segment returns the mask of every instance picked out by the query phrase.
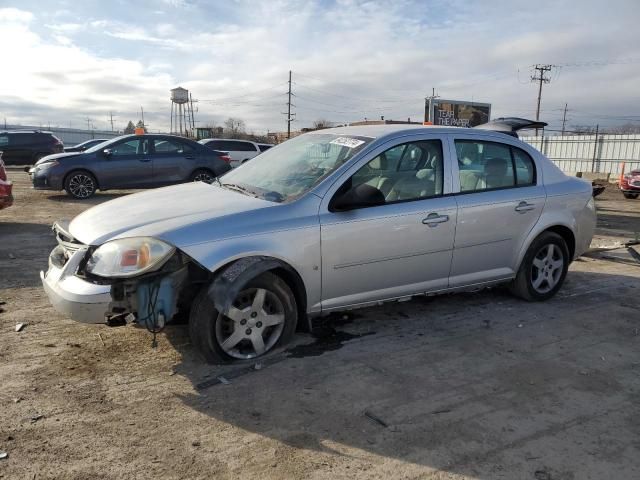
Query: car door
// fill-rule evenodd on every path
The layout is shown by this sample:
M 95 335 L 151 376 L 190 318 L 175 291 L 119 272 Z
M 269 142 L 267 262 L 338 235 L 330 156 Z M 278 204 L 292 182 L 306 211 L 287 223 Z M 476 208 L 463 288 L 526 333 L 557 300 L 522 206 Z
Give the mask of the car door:
M 448 146 L 437 135 L 410 136 L 377 149 L 353 167 L 335 183 L 325 196 L 320 211 L 322 262 L 322 310 L 329 310 L 447 288 L 455 230 L 457 207 L 455 198 L 446 194 L 451 191 L 451 180 L 447 150 Z M 340 193 L 363 183 L 373 186 L 384 195 L 384 205 L 341 211 L 334 210 L 331 203 Z
M 178 139 L 167 137 L 153 138 L 153 168 L 154 184 L 163 185 L 181 182 L 188 178 L 189 174 L 194 170 L 195 166 L 196 155 L 193 147 Z
M 535 161 L 519 144 L 518 140 L 505 136 L 503 140 L 496 137 L 460 133 L 450 136 L 450 150 L 457 158 L 457 162 L 452 162 L 454 170 L 454 188 L 459 192 L 455 195 L 458 205 L 458 212 L 455 241 L 449 286 L 454 287 L 509 278 L 516 273 L 518 253 L 527 235 L 538 221 L 546 200 L 545 190 L 536 170 Z
M 149 137 L 138 136 L 130 137 L 109 145 L 102 151 L 95 153 L 101 157 L 95 167 L 101 189 L 112 188 L 144 188 L 153 185 L 153 167 Z

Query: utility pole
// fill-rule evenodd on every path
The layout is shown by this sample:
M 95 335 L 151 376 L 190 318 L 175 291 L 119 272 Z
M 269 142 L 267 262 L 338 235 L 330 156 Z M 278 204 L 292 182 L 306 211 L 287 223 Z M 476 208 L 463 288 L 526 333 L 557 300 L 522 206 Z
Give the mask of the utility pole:
M 110 110 L 110 117 L 111 129 L 112 133 L 114 131 L 113 118 L 113 114 Z
M 141 105 L 141 115 L 142 127 L 145 128 L 144 115 L 143 107 Z
M 539 117 L 541 101 L 542 85 L 544 83 L 550 83 L 550 78 L 545 76 L 545 72 L 550 72 L 554 65 L 546 65 L 536 64 L 534 68 L 538 73 L 533 75 L 530 80 L 533 82 L 539 81 L 539 88 L 537 100 L 536 121 L 539 121 Z M 536 137 L 538 134 L 538 129 L 536 129 Z
M 438 97 L 440 96 L 435 94 L 435 87 L 432 87 L 432 95 L 428 97 L 425 97 L 425 111 L 424 122 L 431 122 L 435 124 L 434 119 L 431 118 L 433 104 L 433 100 L 436 98 L 440 98 Z
M 296 105 L 291 104 L 292 94 L 292 73 L 290 69 L 289 73 L 288 86 L 288 93 L 287 112 L 282 114 L 287 115 L 287 139 L 289 139 L 291 134 L 291 123 L 295 114 L 291 114 L 291 107 Z
M 567 109 L 568 104 L 566 102 L 565 104 L 563 116 L 562 129 L 561 135 L 564 136 L 565 132 L 566 119 Z

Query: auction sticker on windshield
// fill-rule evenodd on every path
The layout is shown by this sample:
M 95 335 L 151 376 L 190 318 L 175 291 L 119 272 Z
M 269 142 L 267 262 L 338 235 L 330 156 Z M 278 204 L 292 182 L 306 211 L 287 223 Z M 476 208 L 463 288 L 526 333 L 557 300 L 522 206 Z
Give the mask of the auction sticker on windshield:
M 365 143 L 364 141 L 358 139 L 346 137 L 339 137 L 328 143 L 343 146 L 350 148 L 355 148 Z

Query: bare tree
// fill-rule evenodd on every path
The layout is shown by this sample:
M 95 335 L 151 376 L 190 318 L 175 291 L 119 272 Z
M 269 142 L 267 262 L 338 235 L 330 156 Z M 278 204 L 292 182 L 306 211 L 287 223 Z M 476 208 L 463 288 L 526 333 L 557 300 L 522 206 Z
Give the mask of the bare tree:
M 631 123 L 624 124 L 608 128 L 606 133 L 617 134 L 640 134 L 640 125 L 635 124 Z
M 318 119 L 313 122 L 313 128 L 316 129 L 323 129 L 332 127 L 332 122 L 329 121 L 325 119 L 321 118 L 322 119 Z
M 225 136 L 231 138 L 237 138 L 243 135 L 245 131 L 245 122 L 239 118 L 230 117 L 224 122 L 225 128 Z

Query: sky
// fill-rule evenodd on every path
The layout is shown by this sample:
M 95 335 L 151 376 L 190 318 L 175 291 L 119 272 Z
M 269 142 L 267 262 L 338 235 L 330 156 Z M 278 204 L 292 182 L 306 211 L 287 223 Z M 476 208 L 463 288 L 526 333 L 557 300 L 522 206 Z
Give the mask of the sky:
M 423 120 L 424 98 L 434 92 L 442 98 L 492 103 L 492 117 L 513 116 L 535 118 L 537 84 L 531 83 L 532 64 L 553 64 L 549 83 L 543 86 L 541 119 L 559 130 L 567 103 L 567 128 L 573 125 L 614 125 L 640 122 L 640 0 L 579 1 L 407 0 L 382 1 L 338 0 L 205 1 L 193 0 L 66 1 L 0 0 L 0 39 L 2 62 L 0 77 L 0 123 L 111 129 L 110 114 L 116 130 L 122 130 L 129 120 L 139 121 L 141 106 L 150 131 L 168 131 L 170 119 L 169 89 L 181 86 L 190 90 L 195 101 L 197 125 L 221 125 L 227 117 L 241 118 L 253 133 L 286 130 L 287 79 L 291 69 L 295 120 L 291 129 L 308 127 L 319 118 L 337 123 L 379 118 Z

